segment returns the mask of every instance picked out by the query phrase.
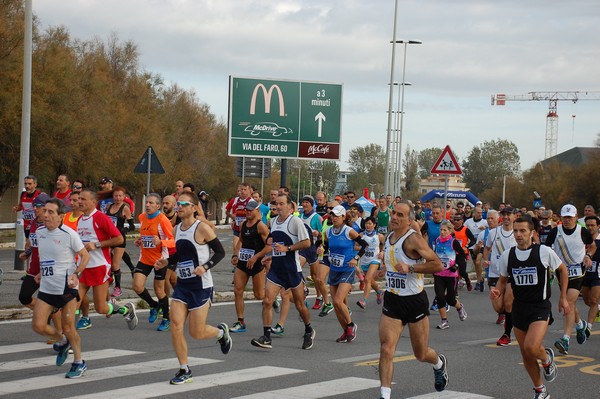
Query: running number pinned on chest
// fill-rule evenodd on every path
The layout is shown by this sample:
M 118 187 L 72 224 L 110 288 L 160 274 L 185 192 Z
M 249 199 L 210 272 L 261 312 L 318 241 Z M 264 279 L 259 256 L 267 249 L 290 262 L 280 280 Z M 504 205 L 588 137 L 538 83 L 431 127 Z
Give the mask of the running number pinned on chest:
M 582 268 L 581 264 L 575 264 L 573 265 L 569 265 L 568 268 L 569 273 L 569 277 L 579 277 L 583 275 Z
M 513 268 L 512 273 L 515 284 L 519 286 L 536 285 L 538 284 L 538 280 L 537 269 L 534 267 L 528 267 L 524 268 L 514 269 Z
M 118 218 L 114 216 L 109 216 L 109 217 L 114 225 L 117 226 L 118 222 Z
M 42 260 L 44 261 L 40 261 L 40 267 L 41 275 L 42 277 L 47 276 L 52 276 L 54 275 L 54 271 L 55 261 L 53 260 Z
M 142 247 L 145 248 L 155 248 L 156 246 L 154 243 L 154 236 L 143 236 L 141 237 L 142 241 Z
M 178 278 L 183 279 L 188 279 L 194 277 L 195 277 L 194 270 L 195 270 L 195 266 L 192 260 L 187 261 L 179 262 L 177 264 L 177 274 Z
M 341 268 L 344 264 L 344 255 L 337 254 L 333 253 L 330 253 L 329 256 L 330 265 L 333 267 Z
M 387 287 L 391 289 L 405 289 L 406 287 L 407 274 L 400 273 L 388 271 L 386 273 L 386 279 Z
M 239 260 L 242 261 L 246 262 L 248 261 L 254 256 L 255 252 L 254 250 L 245 248 L 241 248 L 239 254 Z
M 287 255 L 283 252 L 279 251 L 276 250 L 276 244 L 279 244 L 284 245 L 284 243 L 282 242 L 272 243 L 272 256 L 275 257 L 281 257 Z

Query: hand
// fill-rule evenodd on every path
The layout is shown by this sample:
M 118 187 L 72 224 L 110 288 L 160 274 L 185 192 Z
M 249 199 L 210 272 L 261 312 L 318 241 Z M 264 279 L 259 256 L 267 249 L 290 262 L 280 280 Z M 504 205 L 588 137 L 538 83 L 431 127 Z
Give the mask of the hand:
M 490 289 L 490 293 L 489 295 L 491 300 L 494 300 L 500 297 L 500 292 L 497 288 L 493 287 L 491 288 Z
M 321 254 L 322 256 L 324 252 L 324 248 L 323 247 L 319 247 L 318 249 L 317 247 L 317 255 L 321 256 Z
M 257 259 L 257 256 L 255 255 L 248 260 L 246 265 L 247 269 L 251 270 L 253 267 Z
M 561 300 L 559 300 L 559 312 L 563 311 L 562 312 L 564 316 L 568 315 L 570 312 L 571 311 L 570 306 L 567 300 L 561 298 Z
M 78 286 L 79 281 L 78 277 L 76 273 L 74 273 L 70 275 L 68 279 L 68 285 L 70 288 L 74 288 Z
M 409 272 L 409 268 L 408 264 L 402 262 L 398 262 L 394 267 L 394 268 L 397 272 L 405 274 Z
M 586 269 L 591 269 L 592 265 L 592 262 L 591 257 L 587 256 L 584 256 L 583 265 L 584 265 Z
M 163 258 L 161 258 L 155 262 L 154 267 L 155 270 L 159 270 L 163 268 L 168 265 L 168 260 Z
M 272 257 L 270 256 L 265 256 L 262 260 L 262 264 L 266 267 L 264 268 L 269 268 L 271 264 L 272 260 Z
M 382 251 L 380 251 L 377 257 L 378 257 L 379 260 L 383 260 L 384 258 L 384 252 Z
M 273 246 L 274 249 L 278 252 L 288 252 L 288 246 L 284 245 L 280 243 L 275 243 Z
M 39 286 L 41 279 L 41 274 L 39 273 L 35 276 L 34 275 L 34 280 Z
M 21 252 L 19 255 L 19 259 L 22 261 L 24 261 L 28 259 L 28 256 L 24 253 L 26 252 Z
M 85 241 L 84 246 L 87 251 L 92 251 L 96 249 L 96 247 L 94 243 L 90 242 L 86 242 Z
M 353 267 L 356 268 L 358 263 L 358 261 L 357 260 L 353 258 L 348 264 Z
M 137 247 L 140 247 L 142 245 L 142 241 L 141 237 L 139 238 L 138 238 L 134 241 L 134 245 Z
M 201 276 L 206 273 L 206 271 L 203 266 L 197 266 L 194 270 L 194 274 L 198 275 L 196 276 Z
M 153 242 L 155 246 L 157 246 L 161 245 L 161 240 L 158 236 L 154 236 L 153 238 Z
M 239 259 L 237 255 L 233 255 L 231 259 L 231 262 L 233 266 L 236 266 L 238 263 Z

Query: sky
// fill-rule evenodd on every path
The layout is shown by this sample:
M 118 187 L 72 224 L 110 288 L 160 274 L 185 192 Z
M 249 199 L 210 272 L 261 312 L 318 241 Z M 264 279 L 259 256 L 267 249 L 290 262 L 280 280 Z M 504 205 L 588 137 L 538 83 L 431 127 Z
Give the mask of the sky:
M 342 169 L 348 168 L 350 149 L 372 143 L 386 146 L 394 9 L 394 0 L 76 0 L 33 0 L 33 9 L 42 30 L 56 26 L 65 26 L 74 38 L 107 40 L 112 33 L 122 41 L 131 41 L 138 46 L 141 66 L 146 70 L 161 75 L 165 81 L 195 92 L 198 99 L 207 104 L 220 121 L 227 122 L 229 75 L 237 76 L 343 83 L 342 139 Z M 600 91 L 600 2 L 596 0 L 398 0 L 397 40 L 420 40 L 423 44 L 407 46 L 405 81 L 412 84 L 405 87 L 403 134 L 403 152 L 407 145 L 414 150 L 450 145 L 461 163 L 473 147 L 492 140 L 505 139 L 517 144 L 523 171 L 544 158 L 548 101 L 507 101 L 505 106 L 491 106 L 491 94 L 523 95 L 533 91 Z M 558 154 L 576 146 L 591 147 L 600 131 L 600 101 L 579 101 L 575 104 L 570 101 L 559 101 Z M 396 47 L 395 82 L 402 81 L 403 45 Z M 399 94 L 394 90 L 394 109 Z

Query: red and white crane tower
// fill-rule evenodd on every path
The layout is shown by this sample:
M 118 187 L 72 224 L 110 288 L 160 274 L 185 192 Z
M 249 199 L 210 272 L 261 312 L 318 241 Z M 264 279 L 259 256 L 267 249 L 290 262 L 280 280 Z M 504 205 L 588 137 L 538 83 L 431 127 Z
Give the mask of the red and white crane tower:
M 505 105 L 506 101 L 549 101 L 549 108 L 546 120 L 545 154 L 544 159 L 554 156 L 557 152 L 558 130 L 558 124 L 557 101 L 570 101 L 574 103 L 585 100 L 600 100 L 600 91 L 545 91 L 543 92 L 531 92 L 521 95 L 516 95 L 496 94 L 491 96 L 491 104 L 501 106 Z

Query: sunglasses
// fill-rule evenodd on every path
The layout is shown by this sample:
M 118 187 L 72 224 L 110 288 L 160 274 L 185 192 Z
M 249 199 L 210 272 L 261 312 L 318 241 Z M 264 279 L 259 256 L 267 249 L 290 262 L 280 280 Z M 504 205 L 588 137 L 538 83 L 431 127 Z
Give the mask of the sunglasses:
M 192 202 L 184 201 L 177 201 L 177 205 L 180 206 L 181 206 L 185 207 L 190 206 L 194 204 Z
M 44 204 L 34 204 L 33 207 L 36 208 L 40 208 L 44 207 Z
M 335 207 L 328 207 L 325 209 L 330 210 L 331 210 Z
M 354 196 L 349 196 L 351 195 L 347 196 L 348 199 L 352 199 L 356 197 Z
M 74 185 L 73 184 L 72 189 L 82 189 L 82 186 L 78 186 Z

